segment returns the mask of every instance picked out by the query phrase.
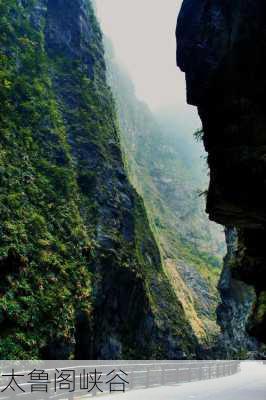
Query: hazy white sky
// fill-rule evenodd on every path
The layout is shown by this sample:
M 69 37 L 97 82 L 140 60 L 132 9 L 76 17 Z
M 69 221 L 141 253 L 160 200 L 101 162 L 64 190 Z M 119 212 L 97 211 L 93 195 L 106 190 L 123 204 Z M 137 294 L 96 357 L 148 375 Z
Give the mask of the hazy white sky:
M 184 75 L 176 68 L 175 52 L 176 48 L 175 35 L 176 20 L 181 4 L 181 0 L 96 0 L 98 17 L 100 21 L 102 29 L 107 36 L 112 40 L 117 59 L 126 67 L 134 83 L 137 96 L 148 103 L 152 110 L 176 108 L 180 118 L 184 118 L 192 129 L 197 129 L 200 125 L 195 108 L 186 105 Z

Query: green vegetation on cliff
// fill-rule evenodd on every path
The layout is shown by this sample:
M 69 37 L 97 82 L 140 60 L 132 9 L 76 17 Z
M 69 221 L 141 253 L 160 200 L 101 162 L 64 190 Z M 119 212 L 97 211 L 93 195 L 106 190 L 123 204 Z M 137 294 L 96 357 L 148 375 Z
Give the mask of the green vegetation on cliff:
M 44 48 L 44 35 L 32 27 L 29 17 L 33 4 L 23 7 L 15 1 L 0 1 L 1 48 L 0 59 L 1 110 L 0 115 L 1 121 L 0 176 L 1 182 L 0 205 L 1 233 L 0 252 L 2 257 L 0 262 L 1 286 L 0 311 L 1 331 L 0 353 L 2 358 L 32 358 L 40 356 L 40 349 L 46 346 L 48 341 L 55 340 L 71 346 L 75 310 L 79 308 L 90 310 L 90 302 L 91 292 L 90 275 L 82 249 L 90 246 L 90 240 L 80 214 L 79 205 L 80 201 L 75 173 L 66 136 L 66 131 L 55 96 L 49 74 L 49 61 Z
M 172 132 L 175 128 L 175 120 L 166 121 L 158 116 L 158 121 L 145 104 L 137 99 L 133 85 L 124 69 L 115 61 L 111 46 L 106 39 L 109 81 L 116 99 L 121 129 L 121 137 L 127 169 L 131 180 L 139 194 L 143 197 L 152 229 L 160 249 L 165 271 L 185 311 L 186 317 L 190 322 L 195 334 L 204 341 L 217 332 L 216 319 L 216 308 L 219 301 L 217 286 L 222 263 L 222 258 L 225 246 L 222 229 L 209 221 L 204 209 L 205 202 L 198 192 L 208 184 L 203 172 L 203 163 L 199 157 L 195 161 L 192 154 L 195 150 L 178 131 Z
M 101 34 L 89 0 L 66 0 L 63 9 L 59 0 L 38 0 L 32 1 L 0 0 L 0 180 L 1 184 L 0 195 L 0 355 L 2 359 L 65 358 L 174 358 L 193 357 L 197 342 L 187 321 L 182 305 L 176 296 L 162 267 L 160 254 L 150 229 L 143 203 L 128 181 L 122 160 L 114 102 L 105 78 L 105 65 Z

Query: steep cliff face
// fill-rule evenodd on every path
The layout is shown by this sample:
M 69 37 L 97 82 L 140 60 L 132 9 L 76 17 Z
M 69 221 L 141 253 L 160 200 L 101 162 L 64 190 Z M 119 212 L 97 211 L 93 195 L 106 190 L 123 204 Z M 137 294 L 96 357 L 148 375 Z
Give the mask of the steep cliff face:
M 150 229 L 143 203 L 129 183 L 122 160 L 113 99 L 105 78 L 105 64 L 101 33 L 89 0 L 52 0 L 24 1 L 0 1 L 0 86 L 1 96 L 0 179 L 1 183 L 0 204 L 1 235 L 0 240 L 0 307 L 0 352 L 1 358 L 118 358 L 180 358 L 193 356 L 197 342 L 162 268 L 159 252 Z
M 242 290 L 246 293 L 245 284 L 254 288 L 256 295 L 246 314 L 246 323 L 242 330 L 244 335 L 246 330 L 253 336 L 265 343 L 266 338 L 265 333 L 266 310 L 265 297 L 266 256 L 265 251 L 265 218 L 266 214 L 265 181 L 266 168 L 265 159 L 266 142 L 265 91 L 266 81 L 265 76 L 266 32 L 265 28 L 266 4 L 262 0 L 254 2 L 246 0 L 230 1 L 184 0 L 177 26 L 177 63 L 186 74 L 188 102 L 197 106 L 203 125 L 203 141 L 208 154 L 208 161 L 210 168 L 210 184 L 208 193 L 207 208 L 210 218 L 224 225 L 236 227 L 238 236 L 237 248 L 230 267 L 230 275 L 239 288 L 243 282 Z M 240 305 L 243 300 L 235 294 L 238 289 L 231 285 L 232 294 Z M 236 319 L 231 318 L 231 331 L 237 328 Z M 229 297 L 222 306 L 227 307 Z
M 139 193 L 143 198 L 151 226 L 162 255 L 163 265 L 173 286 L 177 297 L 182 303 L 188 320 L 200 341 L 209 344 L 219 329 L 215 322 L 215 313 L 219 300 L 217 285 L 222 264 L 224 237 L 223 228 L 209 221 L 204 209 L 205 203 L 203 197 L 198 195 L 198 189 L 206 184 L 200 170 L 204 170 L 204 161 L 198 156 L 197 165 L 193 159 L 193 145 L 189 144 L 182 136 L 182 132 L 177 130 L 173 133 L 169 129 L 170 122 L 161 125 L 145 103 L 141 102 L 136 96 L 134 87 L 125 69 L 119 65 L 109 41 L 105 40 L 107 50 L 107 63 L 108 79 L 116 100 L 121 131 L 121 142 L 127 162 L 126 164 L 130 178 Z

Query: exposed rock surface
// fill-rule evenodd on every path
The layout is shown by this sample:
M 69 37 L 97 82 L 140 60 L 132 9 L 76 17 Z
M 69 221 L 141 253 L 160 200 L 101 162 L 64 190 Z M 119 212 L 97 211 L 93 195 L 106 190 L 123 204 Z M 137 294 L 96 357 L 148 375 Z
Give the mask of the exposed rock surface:
M 262 0 L 255 1 L 243 0 L 232 1 L 184 0 L 177 26 L 177 61 L 179 66 L 186 74 L 188 102 L 197 106 L 203 125 L 203 141 L 208 154 L 208 161 L 210 168 L 210 184 L 208 193 L 207 210 L 211 219 L 226 226 L 235 226 L 238 232 L 238 246 L 229 268 L 227 258 L 220 286 L 223 295 L 226 286 L 231 288 L 224 299 L 223 310 L 227 308 L 232 297 L 231 309 L 243 307 L 247 312 L 246 317 L 250 312 L 251 303 L 246 309 L 246 300 L 239 296 L 239 286 L 243 285 L 241 291 L 247 295 L 243 282 L 254 288 L 256 295 L 250 318 L 243 319 L 240 325 L 239 319 L 235 316 L 226 322 L 224 320 L 226 313 L 219 311 L 219 320 L 226 333 L 235 335 L 244 320 L 248 332 L 262 342 L 266 342 L 266 280 L 266 248 L 265 244 L 266 200 L 266 129 L 265 96 L 266 80 L 265 76 L 266 52 L 266 3 Z
M 252 314 L 254 305 L 256 301 L 256 293 L 254 287 L 243 282 L 235 278 L 232 270 L 236 262 L 238 245 L 237 229 L 233 228 L 227 228 L 226 233 L 227 247 L 228 251 L 224 261 L 224 266 L 219 285 L 222 302 L 219 306 L 217 312 L 218 322 L 222 329 L 223 333 L 218 348 L 219 357 L 229 357 L 233 355 L 238 355 L 243 357 L 247 357 L 247 351 L 251 353 L 257 351 L 258 347 L 258 343 L 256 339 L 249 336 L 247 332 L 246 327 Z

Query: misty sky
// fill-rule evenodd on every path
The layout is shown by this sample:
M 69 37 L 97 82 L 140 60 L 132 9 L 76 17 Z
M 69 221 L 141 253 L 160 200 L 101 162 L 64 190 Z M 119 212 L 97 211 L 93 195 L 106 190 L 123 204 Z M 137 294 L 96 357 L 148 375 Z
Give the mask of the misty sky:
M 185 85 L 184 74 L 180 72 L 176 66 L 175 53 L 176 46 L 175 37 L 175 30 L 177 17 L 181 4 L 181 0 L 96 0 L 98 17 L 103 31 L 112 41 L 117 59 L 125 66 L 134 83 L 137 96 L 148 104 L 153 111 L 164 110 L 176 110 L 179 118 L 183 120 L 182 125 L 193 131 L 201 125 L 195 108 L 186 104 Z

